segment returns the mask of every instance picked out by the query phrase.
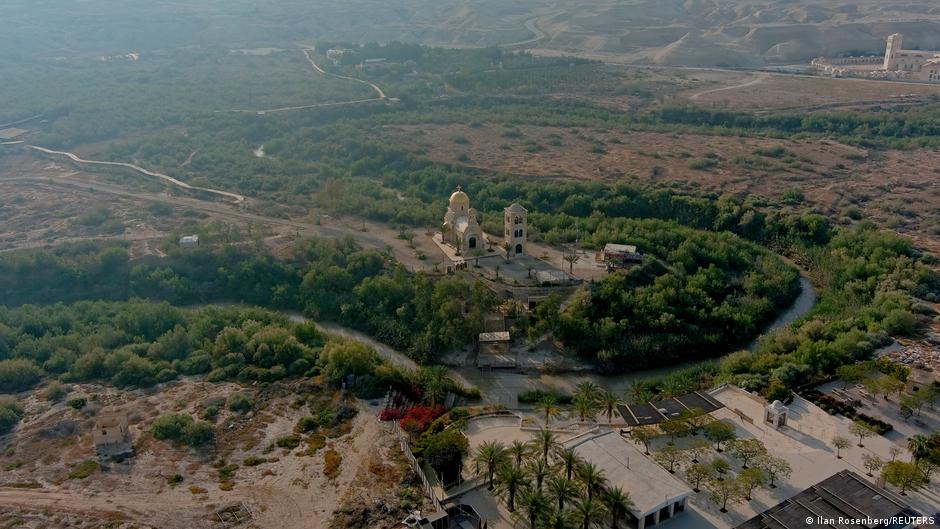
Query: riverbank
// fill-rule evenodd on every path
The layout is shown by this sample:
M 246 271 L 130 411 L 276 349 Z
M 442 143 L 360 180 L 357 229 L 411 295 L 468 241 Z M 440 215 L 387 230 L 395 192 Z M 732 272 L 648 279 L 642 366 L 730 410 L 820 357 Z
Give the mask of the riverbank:
M 603 374 L 582 371 L 560 373 L 520 372 L 513 370 L 483 370 L 474 366 L 450 367 L 451 372 L 455 380 L 463 385 L 476 387 L 480 390 L 483 403 L 516 407 L 518 394 L 533 389 L 550 389 L 563 393 L 572 393 L 579 383 L 590 381 L 603 388 L 623 395 L 629 387 L 637 381 L 657 379 L 681 369 L 693 367 L 719 359 L 689 362 L 675 366 L 624 372 L 617 374 Z M 333 323 L 314 322 L 323 332 L 358 341 L 375 349 L 382 358 L 399 367 L 414 371 L 419 367 L 411 358 L 359 331 Z M 801 276 L 800 280 L 801 292 L 792 305 L 775 319 L 749 346 L 753 351 L 761 337 L 788 326 L 808 314 L 815 305 L 817 298 L 816 291 L 807 277 Z M 294 322 L 311 321 L 298 312 L 284 311 L 286 315 Z

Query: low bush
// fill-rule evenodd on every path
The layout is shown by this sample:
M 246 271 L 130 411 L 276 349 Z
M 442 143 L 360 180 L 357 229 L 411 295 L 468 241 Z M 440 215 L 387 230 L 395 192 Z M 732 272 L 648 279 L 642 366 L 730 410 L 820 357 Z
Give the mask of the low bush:
M 570 404 L 572 401 L 572 396 L 567 394 L 540 389 L 531 389 L 519 393 L 517 399 L 520 404 L 534 404 L 543 401 L 546 397 L 554 398 L 558 404 Z
M 78 464 L 68 475 L 69 479 L 84 479 L 88 477 L 99 469 L 99 465 L 97 461 L 91 460 L 85 460 Z

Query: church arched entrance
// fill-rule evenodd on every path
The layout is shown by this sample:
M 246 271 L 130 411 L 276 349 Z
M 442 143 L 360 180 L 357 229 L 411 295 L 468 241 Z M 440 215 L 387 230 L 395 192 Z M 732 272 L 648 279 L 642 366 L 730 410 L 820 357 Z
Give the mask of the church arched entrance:
M 523 252 L 521 244 L 517 244 L 515 248 L 515 252 L 516 254 L 520 254 Z
M 468 240 L 468 245 L 469 249 L 475 249 L 477 246 L 477 241 L 476 237 L 471 236 Z

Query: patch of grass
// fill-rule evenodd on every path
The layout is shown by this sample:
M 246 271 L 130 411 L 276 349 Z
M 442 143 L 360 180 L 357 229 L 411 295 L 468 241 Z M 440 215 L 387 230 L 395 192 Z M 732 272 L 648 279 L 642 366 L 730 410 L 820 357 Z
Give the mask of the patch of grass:
M 254 456 L 248 456 L 242 463 L 247 467 L 252 467 L 260 465 L 269 461 L 266 458 Z
M 339 476 L 340 466 L 342 462 L 342 456 L 332 448 L 331 448 L 324 453 L 324 473 L 328 478 L 332 480 Z
M 278 447 L 290 449 L 293 449 L 298 447 L 301 441 L 300 437 L 292 434 L 277 439 L 275 443 Z
M 718 165 L 718 161 L 713 158 L 704 158 L 690 161 L 687 166 L 691 169 L 702 171 L 707 171 L 712 169 Z
M 68 475 L 69 479 L 85 479 L 100 469 L 97 461 L 91 460 L 85 460 L 78 464 Z

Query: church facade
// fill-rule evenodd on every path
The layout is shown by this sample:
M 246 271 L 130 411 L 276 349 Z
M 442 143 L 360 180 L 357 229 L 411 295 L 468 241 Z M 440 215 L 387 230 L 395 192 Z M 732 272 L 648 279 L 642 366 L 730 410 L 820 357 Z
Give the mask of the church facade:
M 476 210 L 470 207 L 469 196 L 458 187 L 450 197 L 448 208 L 444 218 L 442 229 L 442 237 L 444 242 L 449 244 L 466 256 L 477 252 L 485 252 L 488 248 L 488 244 L 478 221 Z

